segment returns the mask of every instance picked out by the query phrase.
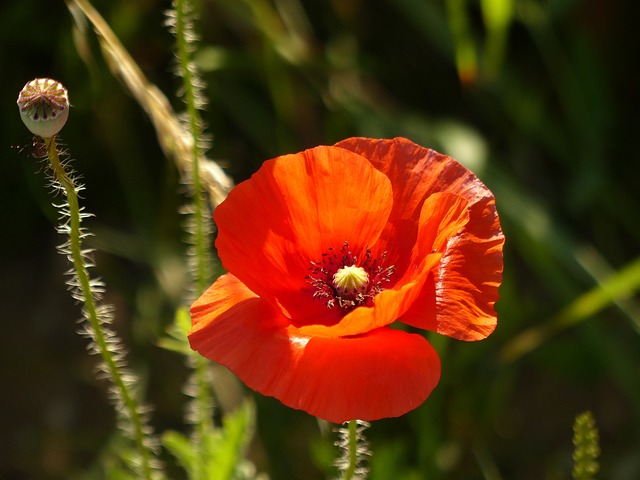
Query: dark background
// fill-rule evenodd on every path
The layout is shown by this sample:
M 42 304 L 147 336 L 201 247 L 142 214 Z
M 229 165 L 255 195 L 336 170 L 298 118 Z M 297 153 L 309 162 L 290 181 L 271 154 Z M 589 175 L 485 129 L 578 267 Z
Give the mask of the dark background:
M 429 336 L 442 356 L 443 381 L 425 404 L 402 418 L 379 421 L 367 432 L 373 449 L 372 479 L 570 479 L 573 417 L 591 409 L 600 428 L 602 479 L 640 479 L 640 309 L 638 301 L 640 227 L 639 216 L 638 9 L 637 1 L 518 0 L 502 31 L 483 17 L 483 3 L 469 0 L 308 1 L 200 0 L 198 29 L 202 37 L 198 57 L 210 103 L 204 116 L 212 136 L 211 154 L 237 182 L 249 176 L 265 159 L 352 136 L 385 137 L 404 136 L 455 157 L 477 173 L 494 192 L 507 240 L 498 329 L 487 341 L 470 344 Z M 96 253 L 96 273 L 108 283 L 107 300 L 118 308 L 114 326 L 131 350 L 130 361 L 145 381 L 157 429 L 183 428 L 183 386 L 187 373 L 181 357 L 156 346 L 181 300 L 185 286 L 180 206 L 185 202 L 176 167 L 163 156 L 148 118 L 106 66 L 94 41 L 92 64 L 83 63 L 73 44 L 71 18 L 63 1 L 12 0 L 0 6 L 0 119 L 2 234 L 0 238 L 0 478 L 7 479 L 101 478 L 99 473 L 117 436 L 104 384 L 93 377 L 95 359 L 86 354 L 86 341 L 76 334 L 79 311 L 64 289 L 65 259 L 55 249 L 64 240 L 55 232 L 56 214 L 44 164 L 28 155 L 31 137 L 20 121 L 15 101 L 23 84 L 36 77 L 52 77 L 67 85 L 73 107 L 62 137 L 84 182 L 83 205 L 96 217 L 87 221 Z M 290 411 L 272 399 L 256 398 L 259 419 L 252 459 L 274 479 L 320 479 L 331 454 L 331 436 L 323 435 L 308 414 Z M 146 75 L 182 108 L 175 95 L 180 83 L 172 74 L 174 40 L 162 23 L 169 2 L 137 0 L 94 2 Z

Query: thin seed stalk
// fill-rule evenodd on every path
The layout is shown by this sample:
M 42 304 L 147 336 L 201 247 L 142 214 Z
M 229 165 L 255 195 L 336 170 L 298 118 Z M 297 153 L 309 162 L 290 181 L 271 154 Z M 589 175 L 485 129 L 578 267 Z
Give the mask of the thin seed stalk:
M 92 288 L 91 281 L 83 254 L 81 223 L 82 216 L 75 184 L 66 171 L 58 156 L 57 145 L 54 137 L 46 140 L 47 155 L 53 170 L 55 178 L 62 187 L 67 200 L 68 207 L 69 227 L 68 231 L 70 255 L 77 278 L 77 283 L 82 295 L 84 305 L 85 315 L 92 332 L 93 339 L 104 363 L 109 376 L 115 387 L 119 398 L 122 402 L 127 419 L 131 424 L 133 435 L 133 439 L 141 460 L 141 473 L 144 479 L 151 480 L 153 476 L 151 453 L 145 443 L 145 425 L 139 414 L 139 406 L 126 382 L 117 361 L 109 347 L 97 307 L 95 294 Z

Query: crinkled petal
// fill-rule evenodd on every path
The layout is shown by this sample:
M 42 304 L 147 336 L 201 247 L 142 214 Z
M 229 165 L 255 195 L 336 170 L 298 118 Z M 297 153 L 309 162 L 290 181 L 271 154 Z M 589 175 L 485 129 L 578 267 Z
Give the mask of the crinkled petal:
M 496 324 L 494 305 L 498 298 L 498 288 L 502 280 L 504 235 L 501 230 L 494 197 L 484 184 L 470 171 L 448 156 L 421 147 L 406 139 L 378 140 L 363 138 L 350 138 L 335 145 L 357 153 L 371 161 L 373 165 L 388 176 L 393 186 L 394 206 L 379 243 L 388 244 L 389 258 L 401 268 L 410 262 L 409 253 L 417 236 L 417 220 L 423 201 L 435 192 L 447 192 L 460 196 L 468 202 L 469 220 L 466 227 L 449 240 L 441 261 L 410 310 L 400 319 L 405 323 L 463 340 L 476 340 L 484 338 L 492 332 Z
M 426 329 L 461 340 L 472 341 L 484 339 L 492 333 L 496 326 L 497 320 L 494 305 L 498 298 L 498 291 L 502 278 L 502 247 L 505 239 L 500 235 L 492 241 L 488 239 L 480 242 L 467 235 L 460 235 L 452 239 L 440 263 L 432 272 L 431 278 L 423 286 L 420 294 L 409 310 L 400 318 L 401 322 L 420 328 Z M 484 260 L 474 265 L 468 258 L 480 258 Z
M 375 244 L 387 221 L 392 205 L 392 189 L 388 178 L 360 156 L 340 148 L 318 147 L 298 154 L 282 156 L 266 162 L 252 178 L 235 187 L 224 202 L 216 208 L 214 218 L 219 231 L 216 246 L 224 267 L 235 275 L 252 291 L 264 299 L 279 304 L 289 316 L 327 313 L 317 302 L 311 302 L 305 279 L 312 262 L 321 260 L 321 255 L 330 247 L 339 249 L 347 240 L 354 251 Z
M 415 408 L 425 400 L 438 382 L 440 374 L 440 364 L 437 354 L 428 342 L 421 336 L 387 328 L 381 328 L 360 336 L 341 338 L 316 338 L 305 335 L 290 325 L 280 311 L 251 292 L 233 275 L 228 274 L 221 277 L 192 307 L 193 327 L 189 337 L 192 347 L 206 357 L 226 366 L 251 388 L 266 395 L 275 397 L 287 406 L 305 411 L 320 418 L 337 423 L 355 419 L 371 420 L 399 416 Z
M 423 204 L 418 222 L 419 226 L 416 241 L 411 253 L 410 262 L 393 288 L 383 291 L 375 296 L 373 307 L 360 307 L 347 314 L 341 321 L 331 326 L 311 325 L 300 328 L 306 334 L 331 337 L 360 334 L 393 323 L 407 312 L 423 290 L 423 286 L 432 271 L 437 268 L 449 240 L 465 227 L 469 219 L 466 200 L 456 195 L 445 193 L 432 194 Z

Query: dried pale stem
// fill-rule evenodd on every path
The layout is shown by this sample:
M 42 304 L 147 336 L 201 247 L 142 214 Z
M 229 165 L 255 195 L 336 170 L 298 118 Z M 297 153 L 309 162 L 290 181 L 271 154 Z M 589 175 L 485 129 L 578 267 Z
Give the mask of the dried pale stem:
M 102 52 L 114 76 L 122 80 L 124 84 L 148 115 L 156 130 L 160 144 L 167 156 L 174 159 L 179 169 L 185 171 L 191 168 L 192 150 L 192 138 L 179 120 L 166 96 L 153 84 L 149 82 L 140 68 L 128 53 L 104 19 L 88 0 L 65 0 L 82 36 L 86 34 L 86 19 L 90 22 L 102 48 Z M 213 205 L 220 204 L 232 186 L 232 181 L 215 162 L 199 157 L 202 183 Z
M 145 424 L 140 415 L 140 408 L 129 387 L 117 359 L 112 351 L 113 337 L 105 332 L 96 301 L 96 293 L 93 289 L 83 251 L 81 221 L 83 215 L 80 208 L 76 186 L 59 159 L 55 137 L 46 140 L 47 155 L 52 168 L 55 178 L 62 188 L 68 204 L 68 225 L 69 247 L 70 259 L 73 264 L 80 296 L 84 304 L 84 311 L 91 330 L 91 335 L 96 347 L 104 363 L 104 369 L 113 383 L 123 407 L 127 418 L 131 423 L 132 436 L 138 450 L 140 465 L 140 473 L 142 478 L 150 480 L 154 478 L 152 454 L 147 446 L 145 430 Z

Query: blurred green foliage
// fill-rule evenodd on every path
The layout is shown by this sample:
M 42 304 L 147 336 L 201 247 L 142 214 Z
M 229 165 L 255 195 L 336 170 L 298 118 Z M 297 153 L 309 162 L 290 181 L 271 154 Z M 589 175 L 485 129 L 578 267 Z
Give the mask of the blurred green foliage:
M 208 87 L 209 107 L 204 116 L 213 139 L 210 153 L 237 182 L 247 178 L 267 158 L 356 135 L 372 137 L 404 136 L 457 158 L 476 172 L 495 193 L 507 241 L 498 330 L 487 340 L 473 345 L 429 335 L 442 358 L 442 382 L 424 405 L 404 417 L 376 422 L 367 432 L 373 453 L 372 479 L 557 479 L 571 476 L 572 420 L 579 411 L 590 410 L 597 421 L 601 445 L 600 469 L 606 479 L 640 478 L 640 322 L 638 258 L 640 254 L 638 131 L 637 2 L 601 2 L 582 0 L 391 0 L 385 1 L 199 0 L 201 45 L 196 57 Z M 14 105 L 18 92 L 31 78 L 49 76 L 66 84 L 74 107 L 63 135 L 86 187 L 84 203 L 97 218 L 90 221 L 98 271 L 108 284 L 108 301 L 117 307 L 115 327 L 131 349 L 133 367 L 141 371 L 159 430 L 182 428 L 184 369 L 181 356 L 156 346 L 179 306 L 186 280 L 179 208 L 184 201 L 175 167 L 162 156 L 151 123 L 120 84 L 111 77 L 96 44 L 90 45 L 91 63 L 84 64 L 72 41 L 72 21 L 63 2 L 13 0 L 0 5 L 0 77 L 4 189 L 0 189 L 5 214 L 2 241 L 0 411 L 0 478 L 7 479 L 97 478 L 113 444 L 114 418 L 102 385 L 93 378 L 93 362 L 75 331 L 79 313 L 64 289 L 65 261 L 56 254 L 55 214 L 40 163 L 12 146 L 31 144 Z M 304 413 L 288 410 L 275 400 L 257 396 L 257 433 L 250 458 L 273 479 L 322 479 L 332 458 L 332 433 Z M 97 7 L 150 79 L 171 98 L 180 83 L 173 75 L 173 38 L 162 25 L 169 1 L 95 1 Z

